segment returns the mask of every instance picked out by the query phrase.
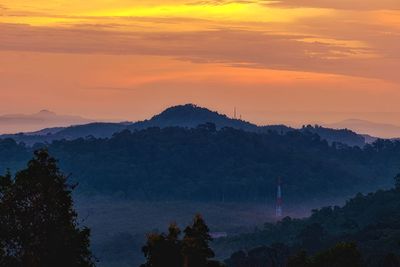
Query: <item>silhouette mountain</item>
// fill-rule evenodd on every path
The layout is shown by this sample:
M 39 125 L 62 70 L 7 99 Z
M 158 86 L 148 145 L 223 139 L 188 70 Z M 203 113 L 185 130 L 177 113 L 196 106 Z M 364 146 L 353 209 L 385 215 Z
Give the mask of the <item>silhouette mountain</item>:
M 47 128 L 62 127 L 66 127 L 72 125 L 79 124 L 83 124 L 93 122 L 93 120 L 87 119 L 79 116 L 67 115 L 60 115 L 55 113 L 48 110 L 42 110 L 38 112 L 33 114 L 8 114 L 0 116 L 0 132 L 6 133 L 7 132 L 23 132 L 29 129 L 47 129 L 46 135 L 50 129 Z M 54 129 L 49 132 L 55 132 L 59 130 Z M 40 134 L 40 132 L 37 133 Z
M 191 104 L 184 105 L 181 105 L 168 108 L 160 114 L 154 116 L 150 119 L 132 124 L 129 128 L 132 129 L 139 129 L 153 127 L 158 127 L 162 128 L 174 126 L 190 128 L 194 128 L 201 124 L 207 123 L 207 122 L 215 124 L 218 129 L 225 127 L 230 127 L 250 131 L 256 131 L 258 127 L 255 125 L 242 120 L 230 118 L 223 114 L 201 107 Z
M 350 129 L 359 133 L 375 136 L 382 138 L 396 138 L 400 137 L 400 126 L 389 124 L 372 122 L 370 121 L 358 119 L 349 119 L 339 122 L 330 124 L 326 124 L 326 127 L 337 129 L 345 128 Z
M 46 109 L 44 109 L 42 110 L 37 113 L 36 114 L 36 115 L 41 116 L 57 116 L 57 114 L 53 112 Z
M 0 136 L 0 138 L 11 138 L 19 142 L 23 142 L 29 145 L 57 140 L 65 139 L 70 140 L 80 138 L 92 137 L 99 138 L 109 138 L 114 134 L 126 130 L 131 130 L 131 131 L 144 129 L 152 127 L 158 127 L 162 128 L 169 127 L 175 127 L 194 128 L 202 124 L 209 123 L 214 123 L 217 129 L 229 127 L 246 131 L 261 133 L 271 131 L 275 131 L 282 134 L 292 131 L 306 131 L 320 135 L 321 138 L 331 142 L 341 143 L 352 146 L 362 146 L 366 143 L 364 137 L 349 130 L 337 130 L 315 126 L 306 126 L 301 129 L 297 129 L 282 125 L 275 125 L 259 126 L 243 120 L 231 118 L 223 114 L 201 107 L 191 104 L 186 104 L 168 108 L 159 114 L 152 117 L 151 119 L 137 122 L 111 123 L 105 123 L 99 122 L 72 126 L 68 127 L 48 128 L 41 131 Z M 43 111 L 39 113 L 50 115 L 49 111 Z

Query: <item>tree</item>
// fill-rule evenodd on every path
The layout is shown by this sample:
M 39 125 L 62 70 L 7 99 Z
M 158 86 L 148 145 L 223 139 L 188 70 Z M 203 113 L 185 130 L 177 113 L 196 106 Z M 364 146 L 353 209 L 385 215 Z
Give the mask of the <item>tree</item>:
M 9 173 L 5 176 L 0 178 L 0 223 L 1 227 L 0 244 L 0 266 L 19 266 L 40 267 L 44 266 L 77 267 L 85 267 L 94 266 L 92 255 L 89 248 L 90 244 L 89 240 L 90 232 L 89 228 L 79 228 L 77 221 L 77 214 L 74 210 L 71 193 L 75 186 L 67 185 L 67 177 L 60 172 L 55 159 L 49 156 L 47 150 L 39 150 L 34 153 L 34 157 L 28 164 L 27 168 L 17 173 L 13 180 Z
M 179 236 L 181 232 L 176 224 L 171 224 L 168 230 L 168 235 L 162 234 L 153 233 L 148 235 L 146 245 L 142 249 L 142 250 L 147 260 L 147 262 L 141 266 L 144 267 L 162 267 L 166 266 L 181 267 L 183 264 L 183 259 L 181 251 L 181 240 L 179 240 Z
M 183 239 L 183 250 L 182 250 L 184 257 L 184 267 L 203 267 L 207 266 L 208 260 L 216 256 L 209 246 L 209 242 L 213 240 L 212 239 L 209 233 L 209 228 L 205 223 L 201 215 L 196 215 L 191 226 L 188 226 L 184 231 L 185 235 Z
M 7 246 L 6 240 L 10 240 L 10 236 L 11 232 L 7 223 L 9 216 L 10 216 L 9 211 L 5 205 L 2 205 L 2 202 L 5 196 L 10 192 L 13 181 L 11 175 L 8 170 L 5 176 L 0 176 L 0 266 L 5 266 L 9 265 L 10 266 L 14 265 L 13 260 L 8 254 L 7 250 L 10 249 Z
M 200 215 L 196 215 L 192 224 L 185 229 L 185 235 L 182 240 L 179 237 L 181 232 L 176 224 L 171 224 L 168 230 L 168 234 L 160 233 L 162 234 L 154 233 L 148 235 L 146 244 L 142 249 L 143 252 L 146 258 L 146 263 L 140 267 L 164 267 L 168 266 L 175 267 L 219 267 L 223 266 L 220 262 L 209 259 L 214 257 L 214 253 L 209 246 L 209 243 L 212 239 L 209 233 L 209 229 L 208 227 Z

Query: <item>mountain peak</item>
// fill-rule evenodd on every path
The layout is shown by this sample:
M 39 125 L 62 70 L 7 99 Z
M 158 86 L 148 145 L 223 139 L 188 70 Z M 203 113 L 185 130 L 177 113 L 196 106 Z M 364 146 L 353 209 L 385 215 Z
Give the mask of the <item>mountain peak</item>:
M 189 103 L 190 104 L 186 104 L 169 107 L 159 114 L 146 121 L 137 123 L 135 126 L 140 128 L 153 127 L 166 127 L 175 126 L 189 128 L 194 128 L 202 124 L 209 123 L 215 124 L 217 128 L 229 127 L 246 130 L 254 130 L 258 127 L 255 125 L 241 120 L 230 118 L 225 115 L 212 110 Z
M 211 115 L 216 116 L 221 116 L 226 117 L 226 116 L 210 110 L 206 108 L 198 106 L 194 104 L 188 103 L 190 104 L 186 104 L 174 106 L 168 108 L 155 117 L 161 116 L 162 117 L 180 117 L 197 116 Z
M 54 116 L 57 114 L 53 112 L 46 109 L 42 109 L 44 110 L 40 110 L 36 115 L 45 116 Z
M 170 107 L 166 109 L 162 112 L 151 119 L 151 121 L 155 122 L 159 122 L 161 121 L 166 122 L 178 125 L 188 124 L 184 126 L 189 126 L 194 127 L 201 123 L 210 122 L 217 122 L 223 120 L 230 120 L 227 116 L 219 113 L 215 111 L 212 111 L 206 108 L 198 106 L 194 104 L 184 104 Z

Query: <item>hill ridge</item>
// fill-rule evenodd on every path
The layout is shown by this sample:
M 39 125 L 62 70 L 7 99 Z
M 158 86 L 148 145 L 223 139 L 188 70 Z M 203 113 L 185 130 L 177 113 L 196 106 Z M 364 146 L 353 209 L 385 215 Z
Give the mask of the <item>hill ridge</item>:
M 124 130 L 129 130 L 133 131 L 153 127 L 158 127 L 162 128 L 169 127 L 173 127 L 194 128 L 201 124 L 208 123 L 214 123 L 217 129 L 229 127 L 246 131 L 261 133 L 271 131 L 276 131 L 282 134 L 291 131 L 308 131 L 318 134 L 322 138 L 332 143 L 334 142 L 341 143 L 352 146 L 363 146 L 365 143 L 365 138 L 349 130 L 335 130 L 327 128 L 308 126 L 301 129 L 297 129 L 282 125 L 273 125 L 261 126 L 239 119 L 231 118 L 224 114 L 221 114 L 216 111 L 190 103 L 188 104 L 178 105 L 170 107 L 146 120 L 131 123 L 123 122 L 119 123 L 95 122 L 67 127 L 49 128 L 35 132 L 19 134 L 1 135 L 0 138 L 11 138 L 19 142 L 23 142 L 29 145 L 37 143 L 42 143 L 65 139 L 69 140 L 91 136 L 98 138 L 109 138 L 114 134 Z

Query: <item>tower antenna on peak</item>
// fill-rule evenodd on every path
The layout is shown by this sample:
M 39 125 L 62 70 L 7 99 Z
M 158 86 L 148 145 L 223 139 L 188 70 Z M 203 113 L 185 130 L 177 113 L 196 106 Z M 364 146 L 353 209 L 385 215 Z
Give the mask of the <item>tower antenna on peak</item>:
M 237 110 L 235 106 L 234 108 L 234 119 L 238 118 L 237 117 Z

